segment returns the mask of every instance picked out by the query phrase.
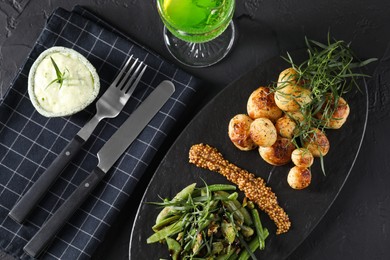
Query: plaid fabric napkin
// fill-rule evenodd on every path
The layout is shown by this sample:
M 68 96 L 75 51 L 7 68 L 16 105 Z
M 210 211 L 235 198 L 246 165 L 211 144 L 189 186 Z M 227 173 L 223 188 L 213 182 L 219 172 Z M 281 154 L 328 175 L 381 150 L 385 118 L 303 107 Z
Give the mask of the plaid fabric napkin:
M 41 258 L 46 259 L 89 259 L 129 197 L 141 176 L 177 120 L 183 113 L 201 82 L 138 45 L 81 7 L 77 7 L 71 12 L 59 8 L 50 16 L 44 29 L 4 99 L 0 102 L 0 249 L 9 254 L 22 259 L 29 259 L 22 249 L 28 241 L 98 163 L 96 153 L 130 114 L 162 80 L 169 79 L 175 84 L 176 90 L 174 94 L 127 151 L 117 162 L 90 197 L 68 222 Z M 37 113 L 31 104 L 27 91 L 27 78 L 30 67 L 41 52 L 52 46 L 63 46 L 72 48 L 84 55 L 95 66 L 101 79 L 101 94 L 108 86 L 131 53 L 149 66 L 140 83 L 124 110 L 116 119 L 103 120 L 76 158 L 64 171 L 37 208 L 23 225 L 18 224 L 6 216 L 17 201 L 31 186 L 78 131 L 95 113 L 95 104 L 91 105 L 85 110 L 69 117 L 55 118 L 46 118 Z

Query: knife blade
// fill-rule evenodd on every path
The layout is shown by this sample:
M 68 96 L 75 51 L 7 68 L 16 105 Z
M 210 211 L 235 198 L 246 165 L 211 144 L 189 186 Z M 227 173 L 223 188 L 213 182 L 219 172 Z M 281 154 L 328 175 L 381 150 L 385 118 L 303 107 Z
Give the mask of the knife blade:
M 111 118 L 116 116 L 116 113 L 119 114 L 128 101 L 138 84 L 146 69 L 146 64 L 142 69 L 143 63 L 141 61 L 136 69 L 138 59 L 137 58 L 128 70 L 128 67 L 133 56 L 130 56 L 114 81 L 96 103 L 96 107 L 97 111 L 102 110 L 98 108 L 109 99 L 117 95 L 112 94 L 117 92 L 115 90 L 121 84 L 126 82 L 132 85 L 125 95 L 126 98 L 119 99 L 112 111 L 116 112 L 110 115 L 97 112 L 78 132 L 69 142 L 52 162 L 27 191 L 13 207 L 7 215 L 19 223 L 23 223 L 26 219 L 33 211 L 46 194 L 50 188 L 60 175 L 61 173 L 79 152 L 90 137 L 97 126 L 104 118 Z M 131 75 L 128 73 L 132 73 L 130 79 L 126 78 Z M 139 69 L 142 72 L 138 73 Z M 123 75 L 125 71 L 127 73 Z
M 36 258 L 49 244 L 58 232 L 66 222 L 81 205 L 114 164 L 121 156 L 158 112 L 174 92 L 175 88 L 172 82 L 168 81 L 162 81 L 159 85 L 142 103 L 129 117 L 102 147 L 97 154 L 98 158 L 98 165 L 78 187 L 52 216 L 39 230 L 24 247 L 24 251 L 29 255 Z

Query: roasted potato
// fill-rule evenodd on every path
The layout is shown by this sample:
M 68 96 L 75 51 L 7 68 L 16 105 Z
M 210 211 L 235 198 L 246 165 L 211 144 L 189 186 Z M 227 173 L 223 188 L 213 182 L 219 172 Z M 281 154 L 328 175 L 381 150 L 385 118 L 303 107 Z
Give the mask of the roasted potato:
M 328 139 L 325 134 L 325 133 L 318 129 L 314 129 L 312 133 L 310 133 L 308 137 L 304 140 L 304 142 L 303 146 L 309 150 L 312 154 L 314 157 L 318 157 L 325 156 L 328 152 L 330 148 L 330 144 Z
M 278 88 L 282 88 L 287 85 L 297 85 L 298 83 L 297 79 L 298 79 L 299 76 L 297 71 L 294 68 L 290 67 L 281 72 L 279 75 L 277 85 Z
M 291 86 L 285 87 L 282 89 L 278 89 L 275 93 L 275 102 L 278 107 L 284 111 L 297 111 L 303 106 L 311 102 L 311 92 L 310 90 L 294 85 L 296 86 Z
M 349 105 L 348 104 L 344 98 L 340 97 L 339 98 L 337 104 L 337 106 L 331 105 L 328 109 L 333 112 L 332 113 L 331 115 L 325 115 L 324 117 L 324 111 L 317 113 L 316 117 L 320 119 L 328 118 L 327 122 L 325 122 L 325 126 L 332 129 L 338 129 L 342 127 L 342 126 L 346 121 L 349 115 L 350 111 Z M 334 103 L 333 98 L 330 102 Z
M 293 164 L 299 167 L 309 167 L 313 164 L 314 160 L 314 158 L 312 154 L 308 149 L 304 148 L 296 148 L 292 153 L 291 157 Z
M 303 112 L 299 110 L 297 111 L 286 112 L 286 116 L 287 115 L 295 121 L 299 123 L 304 123 L 305 119 L 305 115 L 302 113 Z
M 294 189 L 303 189 L 307 187 L 308 187 L 311 182 L 311 172 L 308 168 L 304 167 L 293 166 L 295 167 L 291 168 L 288 174 L 287 179 L 288 184 Z
M 282 137 L 278 137 L 276 141 L 272 146 L 268 147 L 264 147 L 260 146 L 259 149 L 259 153 L 262 158 L 267 162 L 270 164 L 278 166 L 286 164 L 291 161 L 291 156 L 292 152 L 295 148 L 294 144 L 292 143 L 290 139 Z
M 246 151 L 251 150 L 257 147 L 257 146 L 252 140 L 250 136 L 250 127 L 253 121 L 250 117 L 244 114 L 238 114 L 231 119 L 229 123 L 228 130 L 228 134 L 230 139 L 236 147 L 240 149 L 241 150 Z
M 250 126 L 250 136 L 254 143 L 260 146 L 268 147 L 274 144 L 277 138 L 277 134 L 276 129 L 274 125 L 269 119 L 265 118 L 258 118 L 254 120 Z
M 267 118 L 274 122 L 277 119 L 282 116 L 282 112 L 280 108 L 275 104 L 274 93 L 267 87 L 260 87 L 252 92 L 248 100 L 247 105 L 247 110 L 248 114 L 252 119 L 261 118 Z
M 284 116 L 278 119 L 275 124 L 275 127 L 279 135 L 286 138 L 291 139 L 294 137 L 294 133 L 296 129 L 297 125 L 295 121 L 287 115 L 284 115 Z
M 296 70 L 292 68 L 288 68 L 280 73 L 278 80 L 277 87 L 275 94 L 275 103 L 281 110 L 286 111 L 296 111 L 305 105 L 311 102 L 312 98 L 311 97 L 311 91 L 299 85 L 299 82 L 297 82 L 297 74 Z

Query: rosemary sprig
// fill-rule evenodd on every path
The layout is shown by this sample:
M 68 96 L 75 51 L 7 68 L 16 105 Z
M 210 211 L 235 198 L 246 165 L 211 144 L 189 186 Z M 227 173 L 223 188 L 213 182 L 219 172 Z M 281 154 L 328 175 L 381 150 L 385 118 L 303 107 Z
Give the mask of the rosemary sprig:
M 57 78 L 51 81 L 46 87 L 47 88 L 54 83 L 58 83 L 59 84 L 59 88 L 60 90 L 62 86 L 64 81 L 66 78 L 65 76 L 67 69 L 64 70 L 64 72 L 61 72 L 59 68 L 56 63 L 52 57 L 50 57 L 51 61 L 56 73 Z

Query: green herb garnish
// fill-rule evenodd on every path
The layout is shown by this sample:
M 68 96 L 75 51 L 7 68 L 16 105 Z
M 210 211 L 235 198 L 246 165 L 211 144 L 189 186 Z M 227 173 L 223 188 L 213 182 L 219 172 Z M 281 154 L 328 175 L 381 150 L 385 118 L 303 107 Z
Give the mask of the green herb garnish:
M 374 58 L 359 62 L 348 44 L 343 41 L 337 41 L 331 42 L 329 34 L 327 44 L 323 44 L 313 40 L 306 39 L 307 51 L 309 56 L 307 60 L 297 66 L 294 62 L 289 54 L 286 59 L 297 72 L 297 81 L 302 83 L 301 85 L 311 91 L 311 102 L 301 107 L 301 111 L 304 116 L 304 120 L 305 124 L 300 124 L 299 132 L 295 136 L 305 139 L 311 133 L 313 128 L 323 129 L 327 128 L 327 124 L 332 117 L 333 113 L 337 106 L 339 98 L 354 88 L 359 88 L 357 82 L 357 78 L 362 77 L 368 77 L 368 75 L 354 72 L 353 69 L 360 68 L 372 62 L 378 60 Z M 320 118 L 314 116 L 321 110 L 324 115 Z M 328 98 L 330 94 L 333 98 Z
M 59 88 L 60 90 L 62 86 L 64 81 L 66 78 L 65 76 L 67 69 L 64 70 L 64 72 L 61 72 L 56 63 L 52 57 L 50 57 L 52 63 L 56 73 L 57 78 L 53 80 L 48 84 L 46 88 L 53 84 L 53 83 L 57 83 L 59 84 Z
M 300 86 L 310 90 L 311 92 L 311 102 L 300 106 L 299 110 L 303 116 L 303 121 L 296 120 L 297 126 L 294 134 L 293 141 L 297 147 L 310 137 L 309 136 L 314 134 L 316 128 L 323 132 L 328 126 L 330 120 L 334 120 L 333 115 L 340 98 L 354 88 L 360 90 L 356 79 L 363 77 L 368 77 L 368 75 L 354 71 L 354 70 L 365 66 L 378 59 L 373 58 L 362 61 L 358 59 L 351 49 L 350 45 L 340 40 L 331 40 L 330 34 L 328 34 L 328 39 L 326 44 L 305 38 L 307 47 L 308 59 L 299 65 L 295 63 L 288 52 L 287 57 L 283 57 L 296 71 L 296 75 L 293 76 Z M 325 175 L 325 169 L 323 159 L 321 155 L 321 169 Z M 279 91 L 275 83 L 274 91 Z M 318 116 L 320 111 L 323 116 Z

